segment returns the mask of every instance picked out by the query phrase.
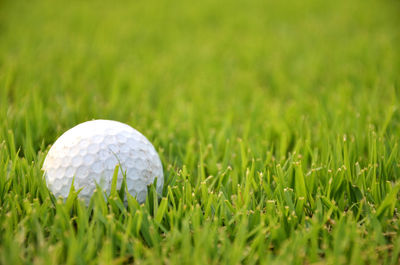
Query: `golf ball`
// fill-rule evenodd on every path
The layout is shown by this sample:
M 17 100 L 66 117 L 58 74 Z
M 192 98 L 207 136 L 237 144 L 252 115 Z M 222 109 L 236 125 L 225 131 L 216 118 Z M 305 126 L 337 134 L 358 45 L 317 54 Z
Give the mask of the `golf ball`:
M 117 164 L 119 168 L 117 182 L 117 189 L 121 187 L 124 174 L 126 174 L 127 191 L 141 203 L 145 201 L 147 193 L 147 186 L 157 180 L 156 191 L 161 194 L 164 180 L 161 161 L 153 145 L 139 132 L 128 125 L 116 121 L 106 120 L 94 120 L 82 123 L 67 131 L 59 137 L 50 149 L 44 161 L 43 168 L 47 185 L 56 197 L 67 197 L 73 180 L 75 190 L 82 189 L 78 196 L 88 203 L 97 186 L 100 185 L 108 194 L 111 189 L 112 177 Z

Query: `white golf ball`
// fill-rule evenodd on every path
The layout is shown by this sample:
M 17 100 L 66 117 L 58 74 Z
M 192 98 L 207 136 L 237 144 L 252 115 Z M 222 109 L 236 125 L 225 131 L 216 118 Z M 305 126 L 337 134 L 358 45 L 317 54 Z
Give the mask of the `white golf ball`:
M 145 201 L 147 193 L 147 187 L 157 178 L 156 191 L 161 194 L 164 181 L 161 161 L 154 147 L 140 132 L 125 124 L 116 121 L 106 120 L 94 120 L 79 124 L 66 132 L 58 138 L 47 154 L 43 166 L 46 181 L 49 188 L 56 197 L 68 197 L 73 178 L 75 190 L 82 189 L 78 196 L 88 203 L 98 183 L 107 193 L 110 193 L 113 174 L 118 163 L 119 169 L 116 188 L 120 188 L 125 173 L 128 192 L 141 203 Z

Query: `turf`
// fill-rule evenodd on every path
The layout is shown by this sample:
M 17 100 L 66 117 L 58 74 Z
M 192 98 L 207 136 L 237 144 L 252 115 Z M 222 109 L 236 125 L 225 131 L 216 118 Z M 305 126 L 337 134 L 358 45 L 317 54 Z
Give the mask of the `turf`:
M 0 5 L 0 264 L 313 264 L 400 264 L 399 197 L 400 183 L 400 59 L 399 2 L 392 0 L 316 1 L 227 1 L 139 0 L 103 1 L 1 0 Z M 151 186 L 146 204 L 139 205 L 132 196 L 125 208 L 116 189 L 105 199 L 100 192 L 95 194 L 89 207 L 77 199 L 75 190 L 65 202 L 52 196 L 46 187 L 41 166 L 51 144 L 66 130 L 81 122 L 98 118 L 118 120 L 135 127 L 149 138 L 159 152 L 164 166 L 165 182 L 163 193 L 159 199 Z

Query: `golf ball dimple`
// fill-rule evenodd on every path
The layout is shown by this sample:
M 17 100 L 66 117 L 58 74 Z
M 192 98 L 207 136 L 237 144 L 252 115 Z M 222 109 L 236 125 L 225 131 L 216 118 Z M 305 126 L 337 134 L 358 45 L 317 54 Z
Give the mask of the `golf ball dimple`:
M 115 168 L 119 164 L 117 188 L 120 188 L 124 174 L 126 174 L 126 184 L 129 193 L 137 198 L 140 203 L 144 203 L 147 192 L 147 187 L 157 178 L 156 191 L 161 194 L 164 181 L 161 161 L 153 145 L 140 133 L 128 125 L 116 121 L 106 120 L 94 120 L 79 124 L 66 132 L 58 138 L 49 151 L 44 161 L 43 168 L 47 185 L 56 197 L 67 198 L 73 178 L 75 190 L 82 189 L 78 196 L 88 203 L 98 184 L 108 193 L 110 192 L 112 176 Z

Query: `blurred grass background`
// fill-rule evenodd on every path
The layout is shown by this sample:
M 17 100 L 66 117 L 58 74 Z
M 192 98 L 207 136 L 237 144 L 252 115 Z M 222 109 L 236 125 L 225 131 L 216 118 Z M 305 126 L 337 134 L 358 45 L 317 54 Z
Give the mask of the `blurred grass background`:
M 102 1 L 31 1 L 3 1 L 1 11 L 1 62 L 2 100 L 1 117 L 3 130 L 14 129 L 20 144 L 27 124 L 31 127 L 36 149 L 43 138 L 47 145 L 66 128 L 84 120 L 102 117 L 132 122 L 142 130 L 154 125 L 168 133 L 189 134 L 194 127 L 218 127 L 226 121 L 238 129 L 250 122 L 253 129 L 250 133 L 265 133 L 265 126 L 275 127 L 278 134 L 292 133 L 288 127 L 296 127 L 304 116 L 314 125 L 325 123 L 329 130 L 351 133 L 353 127 L 357 132 L 368 123 L 378 123 L 385 111 L 384 105 L 396 104 L 393 94 L 398 88 L 399 56 L 398 52 L 399 34 L 398 1 L 359 1 L 327 3 L 313 0 L 299 3 L 288 1 L 277 3 L 273 1 L 206 1 L 199 3 L 180 1 L 121 1 L 117 3 Z
M 315 216 L 316 207 L 311 203 L 298 220 L 286 227 L 285 233 L 266 236 L 264 246 L 247 237 L 235 250 L 239 256 L 236 261 L 261 263 L 265 254 L 269 257 L 266 261 L 295 261 L 297 251 L 317 253 L 311 260 L 332 263 L 388 261 L 398 263 L 398 251 L 392 250 L 398 237 L 398 195 L 390 187 L 398 187 L 399 165 L 400 114 L 398 109 L 400 100 L 399 1 L 389 0 L 319 1 L 315 0 L 299 1 L 155 1 L 23 1 L 1 0 L 0 5 L 0 138 L 4 172 L 10 172 L 10 164 L 26 163 L 15 175 L 15 179 L 3 176 L 0 210 L 0 223 L 11 238 L 17 234 L 18 228 L 7 229 L 6 215 L 19 207 L 7 203 L 16 195 L 47 200 L 34 184 L 20 190 L 21 176 L 33 177 L 40 174 L 40 164 L 48 147 L 64 131 L 80 122 L 98 118 L 118 120 L 130 124 L 146 135 L 160 152 L 168 181 L 182 191 L 187 177 L 195 195 L 202 190 L 197 180 L 210 175 L 221 181 L 208 186 L 209 192 L 223 193 L 225 197 L 220 200 L 213 197 L 210 201 L 225 203 L 234 201 L 247 181 L 246 172 L 253 172 L 257 182 L 260 173 L 267 178 L 262 195 L 254 195 L 254 203 L 226 211 L 247 210 L 265 213 L 263 218 L 281 221 L 280 210 L 266 211 L 265 200 L 275 200 L 282 208 L 299 206 L 299 184 L 294 179 L 302 172 L 306 174 L 317 168 L 323 168 L 321 172 L 307 180 L 307 196 L 314 199 L 319 195 L 327 195 L 326 208 L 320 209 L 326 218 L 342 225 L 336 234 L 325 234 L 322 238 L 333 245 L 308 245 L 299 239 L 308 227 L 319 229 L 322 221 L 307 223 L 304 215 Z M 170 222 L 162 218 L 168 239 L 159 238 L 164 246 L 172 245 L 170 257 L 160 248 L 150 248 L 134 258 L 155 256 L 153 261 L 172 261 L 191 256 L 201 259 L 201 246 L 195 245 L 184 251 L 178 234 L 186 229 L 170 226 Z M 227 223 L 216 222 L 216 228 L 207 221 L 201 221 L 198 228 L 210 237 L 201 242 L 213 243 Z M 331 194 L 330 181 L 340 178 L 337 170 L 344 166 L 350 170 L 345 179 L 362 197 L 355 196 L 339 182 Z M 209 203 L 202 197 L 188 204 L 188 210 L 176 213 L 168 196 L 168 210 L 177 215 L 177 221 L 185 223 L 190 213 L 190 205 L 204 207 Z M 348 209 L 360 204 L 360 198 L 364 198 L 372 208 L 354 219 L 343 219 Z M 339 245 L 335 247 L 333 238 L 349 234 L 357 239 L 341 252 Z M 208 261 L 222 262 L 227 252 L 207 249 L 203 257 Z M 240 232 L 230 227 L 237 221 L 232 215 L 232 222 L 220 242 L 230 242 Z M 279 194 L 285 188 L 295 189 L 295 205 L 291 205 Z M 36 255 L 48 255 L 24 246 L 19 254 L 29 260 Z M 84 247 L 71 253 L 65 241 L 61 241 L 65 256 L 84 255 Z M 378 240 L 361 235 L 369 232 L 375 226 Z M 302 159 L 300 172 L 288 165 Z M 30 215 L 26 213 L 15 219 L 17 223 L 30 219 Z M 351 252 L 353 245 L 367 246 L 358 253 Z M 53 245 L 59 238 L 55 236 L 43 244 Z M 8 248 L 0 242 L 0 253 L 6 253 Z M 298 263 L 311 261 L 299 254 Z M 184 195 L 176 195 L 179 203 L 184 203 Z M 111 260 L 118 256 L 117 248 L 109 247 L 114 250 Z M 394 220 L 395 225 L 388 227 L 387 220 Z M 104 238 L 114 233 L 106 229 Z M 11 264 L 11 259 L 0 260 Z M 45 204 L 34 206 L 44 209 Z M 366 220 L 373 220 L 369 227 Z

